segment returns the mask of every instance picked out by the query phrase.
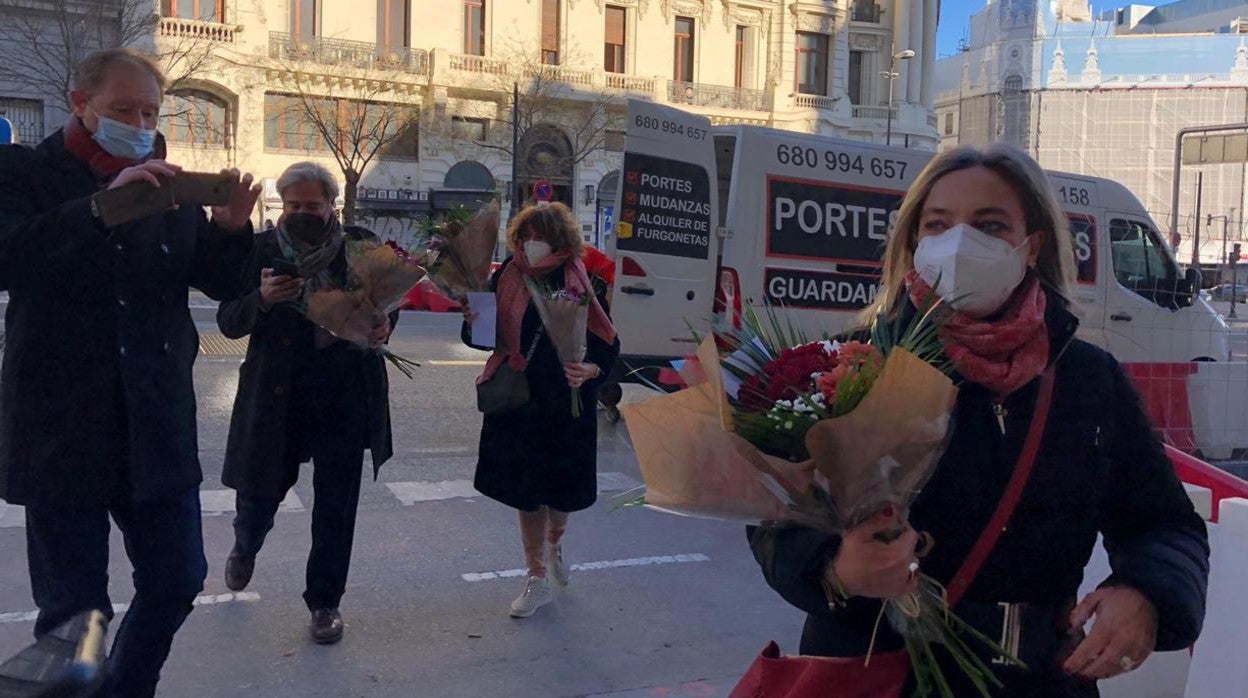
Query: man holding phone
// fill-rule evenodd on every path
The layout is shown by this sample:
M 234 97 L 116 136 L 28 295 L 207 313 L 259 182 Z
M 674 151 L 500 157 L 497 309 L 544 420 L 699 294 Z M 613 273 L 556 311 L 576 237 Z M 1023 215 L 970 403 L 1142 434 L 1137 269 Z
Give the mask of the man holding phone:
M 109 661 L 103 696 L 152 697 L 175 633 L 190 612 L 206 574 L 198 493 L 200 480 L 192 367 L 198 351 L 198 336 L 187 306 L 188 286 L 224 302 L 243 293 L 241 270 L 252 244 L 250 217 L 260 191 L 249 174 L 223 173 L 229 189 L 209 220 L 200 205 L 181 205 L 117 225 L 105 225 L 100 204 L 114 200 L 104 194 L 141 181 L 159 189 L 177 178 L 181 168 L 164 160 L 164 143 L 156 130 L 166 82 L 154 60 L 132 49 L 109 49 L 90 54 L 79 67 L 71 97 L 73 112 L 65 126 L 33 149 L 0 146 L 0 288 L 9 292 L 6 344 L 0 376 L 0 498 L 26 507 L 29 568 L 34 601 L 40 610 L 34 633 L 39 638 L 85 610 L 97 609 L 112 617 L 112 602 L 108 594 L 109 518 L 120 528 L 134 573 L 135 595 L 118 630 Z

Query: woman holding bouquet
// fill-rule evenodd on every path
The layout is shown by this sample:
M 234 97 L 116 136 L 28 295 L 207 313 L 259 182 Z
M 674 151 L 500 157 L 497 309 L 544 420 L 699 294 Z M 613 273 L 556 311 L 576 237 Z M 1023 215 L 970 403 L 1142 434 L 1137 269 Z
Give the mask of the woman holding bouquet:
M 312 535 L 304 598 L 311 613 L 311 638 L 320 645 L 340 641 L 345 628 L 338 608 L 347 580 L 365 449 L 371 450 L 375 472 L 392 454 L 386 365 L 382 355 L 341 340 L 310 322 L 298 306 L 307 296 L 347 276 L 346 241 L 376 240 L 372 233 L 361 228 L 341 226 L 332 205 L 338 193 L 337 182 L 327 169 L 312 162 L 293 164 L 276 182 L 284 210 L 274 229 L 257 235 L 246 274 L 251 293 L 219 306 L 218 321 L 222 333 L 231 338 L 251 337 L 246 358 L 240 369 L 239 386 L 229 433 L 222 482 L 237 491 L 234 546 L 226 562 L 225 579 L 230 590 L 244 590 L 251 580 L 257 556 L 283 499 L 296 481 L 301 462 L 314 461 Z M 387 341 L 397 315 L 378 318 L 372 337 L 378 343 Z
M 493 274 L 488 287 L 497 294 L 497 345 L 478 383 L 489 382 L 503 367 L 523 371 L 531 399 L 514 411 L 485 415 L 474 487 L 484 495 L 517 509 L 528 575 L 524 589 L 511 605 L 512 617 L 527 617 L 553 599 L 548 576 L 562 587 L 569 582 L 560 544 L 571 513 L 589 508 L 596 500 L 597 410 L 587 409 L 574 416 L 573 403 L 578 394 L 583 405 L 596 405 L 598 385 L 611 370 L 620 346 L 606 310 L 606 299 L 596 292 L 585 270 L 581 232 L 570 211 L 560 203 L 527 208 L 512 220 L 506 238 L 513 255 Z M 531 291 L 583 298 L 589 313 L 582 361 L 561 361 L 550 328 L 545 327 Z M 470 344 L 470 326 L 465 322 L 464 341 Z
M 882 601 L 914 592 L 919 571 L 949 586 L 1011 486 L 1044 387 L 1051 386 L 1048 418 L 1030 476 L 1021 480 L 1021 498 L 954 612 L 1027 665 L 989 664 L 1003 684 L 1001 696 L 1097 696 L 1096 681 L 1134 670 L 1154 651 L 1183 649 L 1195 642 L 1203 622 L 1209 554 L 1205 526 L 1181 486 L 1125 374 L 1109 354 L 1075 337 L 1077 322 L 1067 301 L 1074 263 L 1067 225 L 1040 167 L 1024 153 L 1003 145 L 982 150 L 965 148 L 938 155 L 908 191 L 886 253 L 883 286 L 868 319 L 910 317 L 933 289 L 951 306 L 938 334 L 960 385 L 948 447 L 931 480 L 914 503 L 901 537 L 875 535 L 897 527 L 907 513 L 888 509 L 840 538 L 797 527 L 750 528 L 750 542 L 768 583 L 791 603 L 809 613 L 800 651 L 810 655 L 859 656 L 867 654 Z M 1081 600 L 1075 597 L 1099 532 L 1103 537 L 1113 571 L 1096 592 Z M 957 697 L 980 695 L 948 655 L 938 650 L 937 658 Z M 874 646 L 876 653 L 901 649 L 902 639 L 883 623 Z M 931 536 L 932 546 L 918 546 L 919 530 Z M 920 560 L 915 547 L 931 548 Z

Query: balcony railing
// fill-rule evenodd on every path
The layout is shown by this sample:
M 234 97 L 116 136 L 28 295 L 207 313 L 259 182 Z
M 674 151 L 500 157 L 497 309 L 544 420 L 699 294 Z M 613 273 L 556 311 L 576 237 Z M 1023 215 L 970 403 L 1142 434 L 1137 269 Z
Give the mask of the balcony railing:
M 818 95 L 798 94 L 794 99 L 795 107 L 802 108 L 833 109 L 836 101 L 830 97 Z
M 484 56 L 461 54 L 450 54 L 449 59 L 449 66 L 451 70 L 490 75 L 507 75 L 510 71 L 509 63 L 505 60 Z
M 630 93 L 637 93 L 649 95 L 653 95 L 655 88 L 655 80 L 652 78 L 647 78 L 615 73 L 605 73 L 605 83 L 608 88 Z
M 269 53 L 271 58 L 279 60 L 308 61 L 335 66 L 359 68 L 375 68 L 401 70 L 418 75 L 427 75 L 429 71 L 428 53 L 425 49 L 405 48 L 389 48 L 373 43 L 316 37 L 308 40 L 298 39 L 287 33 L 270 32 Z
M 668 98 L 670 102 L 713 108 L 760 111 L 769 111 L 765 92 L 760 90 L 675 81 L 668 81 Z
M 192 19 L 171 17 L 161 17 L 158 26 L 158 34 L 162 37 L 194 39 L 225 43 L 234 43 L 238 26 Z
M 530 70 L 529 77 L 547 82 L 557 82 L 580 87 L 592 87 L 594 83 L 594 75 L 593 71 L 573 69 L 559 66 L 544 65 Z
M 853 119 L 886 121 L 889 117 L 890 112 L 890 108 L 886 106 L 865 106 L 857 105 L 852 107 L 852 115 Z M 892 110 L 892 117 L 896 120 L 897 112 L 895 106 Z

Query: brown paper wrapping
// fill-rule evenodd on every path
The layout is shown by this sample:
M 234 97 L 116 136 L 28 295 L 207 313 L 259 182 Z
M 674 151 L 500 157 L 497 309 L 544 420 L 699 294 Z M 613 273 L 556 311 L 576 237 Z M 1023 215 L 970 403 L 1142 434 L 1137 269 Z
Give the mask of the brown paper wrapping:
M 944 374 L 901 349 L 892 352 L 871 392 L 849 416 L 818 422 L 806 438 L 814 461 L 799 464 L 766 455 L 733 432 L 732 410 L 724 386 L 715 341 L 709 338 L 698 348 L 699 371 L 686 371 L 687 378 L 702 377 L 706 380 L 677 393 L 622 407 L 646 486 L 646 503 L 654 508 L 686 515 L 750 523 L 789 521 L 838 533 L 885 501 L 907 506 L 926 481 L 941 454 L 956 389 Z M 815 497 L 816 484 L 831 496 L 831 502 Z
M 495 201 L 483 209 L 456 234 L 447 238 L 444 246 L 436 254 L 436 272 L 431 277 L 436 286 L 446 295 L 461 302 L 466 300 L 468 292 L 486 291 L 491 273 L 494 254 L 498 239 L 499 203 Z

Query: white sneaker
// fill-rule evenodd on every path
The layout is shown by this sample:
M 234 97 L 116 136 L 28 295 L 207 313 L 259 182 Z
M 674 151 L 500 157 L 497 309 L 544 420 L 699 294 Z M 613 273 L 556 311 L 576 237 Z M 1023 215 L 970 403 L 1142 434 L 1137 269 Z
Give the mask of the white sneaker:
M 510 614 L 512 618 L 525 618 L 533 615 L 537 609 L 551 602 L 553 598 L 552 590 L 548 581 L 543 578 L 530 576 L 527 580 L 523 593 L 512 602 Z
M 566 587 L 569 583 L 569 569 L 565 563 L 562 554 L 561 545 L 555 545 L 548 546 L 546 563 L 548 573 L 553 579 L 555 583 L 561 587 Z

